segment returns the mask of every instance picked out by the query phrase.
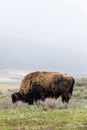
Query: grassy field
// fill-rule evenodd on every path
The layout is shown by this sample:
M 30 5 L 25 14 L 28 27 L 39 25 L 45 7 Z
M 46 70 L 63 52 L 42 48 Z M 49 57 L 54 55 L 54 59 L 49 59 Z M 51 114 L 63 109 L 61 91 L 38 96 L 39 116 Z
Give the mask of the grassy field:
M 26 104 L 19 102 L 18 103 L 13 105 L 11 99 L 11 94 L 19 88 L 19 84 L 0 84 L 0 130 L 87 130 L 87 78 L 85 78 L 80 79 L 76 79 L 76 83 L 74 89 L 72 97 L 68 105 L 68 109 L 65 109 L 64 104 L 62 104 L 61 99 L 60 97 L 57 101 L 50 99 L 51 100 L 47 100 L 41 105 L 39 107 L 35 105 L 33 106 L 29 106 Z
M 38 109 L 13 109 L 4 110 L 0 111 L 0 130 L 87 130 L 87 109 L 72 109 L 60 110 L 56 109 L 54 110 L 50 109 L 46 111 L 42 111 L 44 110 L 38 108 Z

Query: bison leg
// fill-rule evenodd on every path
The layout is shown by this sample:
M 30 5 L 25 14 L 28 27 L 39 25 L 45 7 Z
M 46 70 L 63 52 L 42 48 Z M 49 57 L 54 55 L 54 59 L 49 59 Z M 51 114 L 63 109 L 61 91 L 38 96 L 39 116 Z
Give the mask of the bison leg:
M 32 99 L 28 101 L 28 105 L 33 105 L 34 103 L 33 99 Z
M 69 93 L 65 92 L 67 93 L 63 93 L 62 96 L 62 100 L 63 104 L 65 102 L 67 102 L 68 104 L 70 97 Z

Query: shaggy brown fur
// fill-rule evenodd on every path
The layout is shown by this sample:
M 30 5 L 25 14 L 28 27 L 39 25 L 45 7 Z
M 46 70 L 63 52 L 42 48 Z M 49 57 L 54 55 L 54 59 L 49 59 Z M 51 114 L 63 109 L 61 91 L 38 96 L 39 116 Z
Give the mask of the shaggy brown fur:
M 57 98 L 60 96 L 62 96 L 62 101 L 65 102 L 69 102 L 70 96 L 72 94 L 73 90 L 74 82 L 75 82 L 73 77 L 72 77 L 65 73 L 53 72 L 42 72 L 36 71 L 38 72 L 34 72 L 29 74 L 25 76 L 21 83 L 19 91 L 16 93 L 12 94 L 12 101 L 13 103 L 17 101 L 18 100 L 25 101 L 23 102 L 28 102 L 29 104 L 33 104 L 33 102 L 39 100 L 39 99 L 43 100 L 48 97 Z

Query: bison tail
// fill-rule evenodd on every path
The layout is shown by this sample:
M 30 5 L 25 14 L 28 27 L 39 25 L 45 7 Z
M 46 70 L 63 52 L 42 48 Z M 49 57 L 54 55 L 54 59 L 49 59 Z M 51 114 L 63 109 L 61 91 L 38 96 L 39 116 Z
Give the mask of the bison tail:
M 73 89 L 75 82 L 74 78 L 72 78 L 72 82 L 70 90 L 70 95 L 72 95 Z

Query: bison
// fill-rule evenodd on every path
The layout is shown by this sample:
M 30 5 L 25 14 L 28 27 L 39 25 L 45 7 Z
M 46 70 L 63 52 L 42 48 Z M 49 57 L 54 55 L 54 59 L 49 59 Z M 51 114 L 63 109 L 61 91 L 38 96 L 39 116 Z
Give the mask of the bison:
M 20 100 L 29 104 L 32 104 L 38 100 L 43 100 L 43 101 L 47 98 L 54 98 L 56 99 L 61 96 L 63 104 L 65 102 L 69 103 L 70 97 L 72 94 L 75 81 L 74 78 L 69 75 L 65 73 L 53 72 L 44 72 L 46 71 L 41 72 L 37 71 L 38 72 L 33 72 L 26 75 L 22 81 L 20 87 L 19 91 L 12 94 L 12 102 L 14 103 L 19 100 Z

